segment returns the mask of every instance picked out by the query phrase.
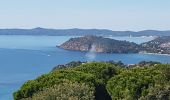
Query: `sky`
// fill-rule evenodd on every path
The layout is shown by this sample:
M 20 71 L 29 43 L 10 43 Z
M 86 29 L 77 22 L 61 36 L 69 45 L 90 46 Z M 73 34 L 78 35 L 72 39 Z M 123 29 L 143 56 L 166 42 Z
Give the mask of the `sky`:
M 38 27 L 48 28 L 63 29 L 77 28 L 90 29 L 94 28 L 101 29 L 109 29 L 117 31 L 129 31 L 152 30 L 170 30 L 170 0 L 0 0 L 0 29 L 9 28 L 22 28 L 26 29 Z

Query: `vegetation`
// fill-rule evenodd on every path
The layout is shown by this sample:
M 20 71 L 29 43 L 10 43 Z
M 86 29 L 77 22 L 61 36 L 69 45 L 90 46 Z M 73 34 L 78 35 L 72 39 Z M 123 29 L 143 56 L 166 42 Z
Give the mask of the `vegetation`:
M 158 64 L 162 64 L 160 62 L 150 61 L 143 61 L 139 62 L 138 66 L 143 67 L 149 66 L 153 66 Z
M 91 86 L 92 88 L 93 86 L 93 84 L 95 80 L 94 75 L 90 74 L 87 74 L 79 71 L 67 70 L 61 70 L 51 73 L 43 75 L 39 77 L 35 80 L 32 80 L 27 82 L 22 86 L 20 90 L 14 93 L 14 98 L 15 100 L 19 100 L 23 98 L 27 98 L 32 96 L 35 93 L 43 90 L 43 88 L 47 88 L 53 86 L 57 84 L 63 83 L 63 79 L 65 79 L 69 80 L 73 82 L 76 82 L 85 83 Z
M 20 90 L 16 91 L 14 94 L 14 99 L 17 100 L 112 100 L 138 100 L 136 99 L 143 100 L 170 100 L 170 65 L 166 65 L 155 62 L 140 62 L 136 67 L 132 67 L 126 68 L 125 65 L 119 62 L 108 61 L 110 62 L 92 62 L 88 63 L 72 62 L 69 64 L 64 65 L 64 67 L 58 68 L 53 69 L 50 73 L 43 75 L 34 80 L 30 80 L 23 85 Z
M 126 70 L 123 71 L 123 72 L 116 76 L 110 79 L 107 85 L 107 89 L 113 100 L 122 99 L 127 100 L 131 100 L 142 99 L 144 96 L 144 98 L 148 98 L 148 96 L 152 95 L 157 96 L 156 92 L 161 92 L 156 89 L 160 89 L 156 86 L 161 86 L 163 87 L 159 90 L 163 89 L 163 91 L 167 91 L 169 89 L 164 87 L 167 87 L 169 82 L 169 78 L 170 72 L 169 74 L 170 68 L 170 66 L 168 65 L 155 65 L 157 66 L 143 67 L 138 67 Z M 148 99 L 151 100 L 158 100 L 156 99 Z M 168 96 L 168 92 L 166 92 L 167 94 Z M 168 100 L 167 98 L 166 100 Z
M 119 72 L 120 68 L 117 67 L 109 63 L 95 62 L 91 62 L 93 63 L 87 63 L 75 68 L 74 70 L 79 71 L 90 74 L 93 74 L 95 77 L 96 81 L 100 83 L 104 83 L 105 84 L 108 80 L 109 79 L 115 75 L 117 75 Z
M 134 64 L 130 65 L 126 66 L 128 67 L 144 67 L 155 66 L 162 63 L 154 61 L 153 61 L 142 61 L 137 64 L 132 65 Z
M 145 96 L 140 98 L 140 100 L 170 100 L 170 85 L 165 85 L 167 86 L 156 86 L 150 89 L 148 94 Z
M 95 88 L 95 94 L 94 92 L 95 98 L 99 98 L 101 96 L 105 98 L 107 98 L 108 94 L 106 90 L 105 85 L 108 79 L 113 76 L 117 74 L 119 69 L 113 65 L 109 63 L 100 63 L 94 62 L 92 63 L 86 63 L 81 65 L 77 67 L 71 67 L 58 69 L 51 72 L 47 74 L 41 76 L 34 80 L 29 81 L 24 84 L 21 88 L 21 89 L 14 93 L 14 98 L 15 100 L 19 100 L 25 98 L 29 98 L 33 96 L 33 94 L 40 92 L 45 88 L 49 88 L 55 85 L 57 85 L 63 83 L 63 79 L 66 79 L 72 82 L 84 83 L 85 84 L 90 86 L 90 88 Z M 99 91 L 96 91 L 97 90 Z
M 93 100 L 94 98 L 94 88 L 91 88 L 87 85 L 83 83 L 74 82 L 74 83 L 68 80 L 64 80 L 63 83 L 58 84 L 48 88 L 46 88 L 39 92 L 34 94 L 31 98 L 21 99 L 24 100 Z
M 82 64 L 86 62 L 77 61 L 73 61 L 66 64 L 60 65 L 58 65 L 51 70 L 54 71 L 60 69 L 68 68 L 80 66 Z

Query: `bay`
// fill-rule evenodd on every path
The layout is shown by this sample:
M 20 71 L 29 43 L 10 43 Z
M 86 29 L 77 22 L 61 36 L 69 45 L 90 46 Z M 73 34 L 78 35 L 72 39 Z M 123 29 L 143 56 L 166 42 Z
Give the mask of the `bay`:
M 79 61 L 77 60 L 86 61 L 106 61 L 110 60 L 121 61 L 126 64 L 132 64 L 137 63 L 144 60 L 147 61 L 158 61 L 164 63 L 170 63 L 170 56 L 164 55 L 141 54 L 116 54 L 96 53 L 86 52 L 70 51 L 61 49 L 56 47 L 56 45 L 60 45 L 62 43 L 75 36 L 0 36 L 0 100 L 12 100 L 12 93 L 20 88 L 21 85 L 28 80 L 34 79 L 35 78 L 45 73 L 47 73 L 51 71 L 53 67 L 54 67 L 59 64 L 63 64 L 67 63 L 71 61 Z M 149 41 L 153 39 L 152 37 L 110 37 L 112 38 L 120 40 L 125 40 L 138 43 L 138 44 L 144 42 Z

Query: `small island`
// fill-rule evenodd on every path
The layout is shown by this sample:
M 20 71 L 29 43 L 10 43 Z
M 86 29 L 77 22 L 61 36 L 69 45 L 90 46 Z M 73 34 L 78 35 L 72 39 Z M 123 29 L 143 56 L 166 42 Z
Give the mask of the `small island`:
M 100 36 L 86 36 L 82 37 L 72 38 L 61 45 L 58 47 L 69 50 L 84 51 L 98 52 L 107 53 L 138 53 L 139 51 L 140 46 L 137 44 L 132 42 L 116 40 L 102 37 Z

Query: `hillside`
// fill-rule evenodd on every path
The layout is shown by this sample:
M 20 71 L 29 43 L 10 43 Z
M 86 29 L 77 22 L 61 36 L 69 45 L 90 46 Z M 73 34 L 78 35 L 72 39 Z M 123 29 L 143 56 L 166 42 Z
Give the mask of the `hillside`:
M 71 36 L 75 35 L 73 36 L 80 36 L 91 35 L 106 36 L 104 35 L 111 36 L 109 35 L 116 36 L 130 36 L 128 35 L 135 36 L 170 36 L 170 31 L 163 31 L 151 30 L 137 31 L 139 32 L 129 31 L 114 31 L 106 29 L 76 29 L 78 28 L 70 29 L 49 29 L 43 28 L 37 27 L 39 28 L 29 29 L 0 29 L 0 35 L 36 35 L 40 36 L 38 35 L 54 36 L 63 36 L 67 35 Z
M 162 64 L 151 62 L 147 62 L 127 68 L 116 65 L 114 63 L 104 62 L 98 62 L 82 63 L 78 62 L 79 66 L 71 66 L 78 63 L 74 62 L 66 65 L 65 64 L 63 68 L 55 69 L 51 72 L 43 75 L 34 80 L 31 80 L 25 83 L 19 90 L 14 93 L 14 100 L 170 100 L 170 65 Z
M 144 49 L 146 51 L 150 53 L 155 53 L 166 54 L 170 54 L 170 36 L 166 36 L 162 37 L 159 37 L 151 41 L 141 44 L 141 45 Z
M 138 51 L 140 47 L 136 44 L 131 42 L 126 41 L 122 41 L 106 38 L 95 36 L 83 36 L 85 37 L 72 38 L 59 46 L 61 48 L 69 50 L 85 51 L 96 52 L 113 53 L 137 53 L 140 51 Z

